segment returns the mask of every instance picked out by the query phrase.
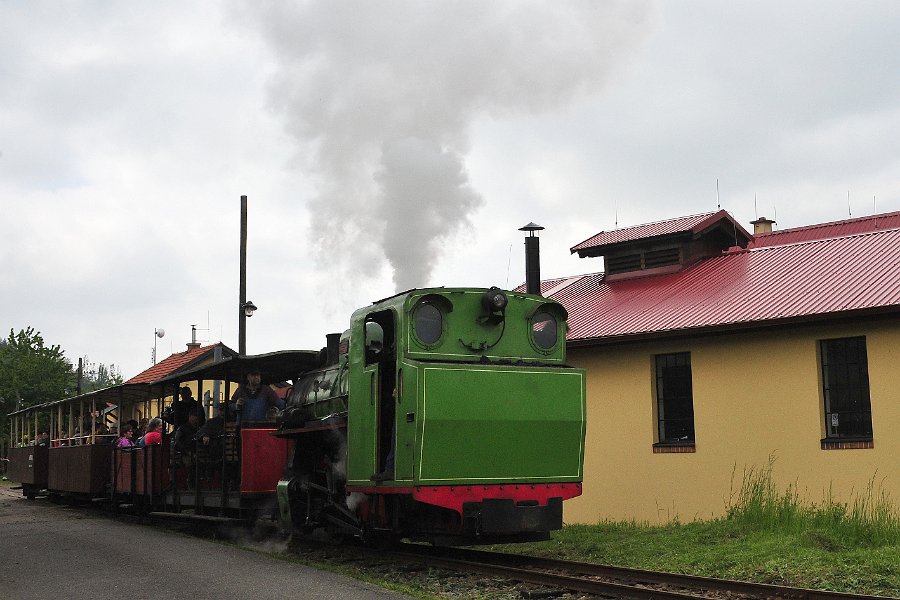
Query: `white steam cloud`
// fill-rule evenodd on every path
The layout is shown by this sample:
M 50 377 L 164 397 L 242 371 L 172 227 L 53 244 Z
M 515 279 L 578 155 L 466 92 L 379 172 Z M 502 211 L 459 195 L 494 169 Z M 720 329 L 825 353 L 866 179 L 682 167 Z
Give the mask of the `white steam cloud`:
M 301 143 L 302 153 L 318 176 L 317 197 L 310 201 L 312 231 L 319 259 L 352 275 L 379 275 L 386 257 L 398 290 L 427 285 L 444 241 L 467 227 L 471 215 L 485 202 L 469 181 L 465 166 L 470 127 L 476 118 L 536 114 L 560 108 L 575 97 L 596 92 L 604 85 L 613 66 L 623 61 L 650 33 L 651 4 L 629 0 L 503 1 L 328 0 L 324 1 L 255 3 L 247 10 L 260 22 L 277 59 L 277 69 L 270 82 L 270 104 L 284 116 L 289 133 Z

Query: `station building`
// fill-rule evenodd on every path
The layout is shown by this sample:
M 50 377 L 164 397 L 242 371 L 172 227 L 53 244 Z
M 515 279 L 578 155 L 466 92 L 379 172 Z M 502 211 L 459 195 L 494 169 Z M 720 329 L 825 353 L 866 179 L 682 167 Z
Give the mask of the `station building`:
M 569 310 L 568 362 L 587 370 L 588 415 L 583 495 L 566 503 L 565 521 L 571 523 L 632 519 L 653 523 L 706 519 L 723 515 L 740 489 L 745 472 L 771 466 L 775 485 L 781 492 L 789 487 L 809 502 L 819 502 L 826 496 L 848 503 L 874 489 L 875 496 L 885 493 L 900 507 L 900 244 L 900 212 L 777 231 L 766 218 L 755 221 L 752 235 L 723 210 L 598 234 L 570 249 L 582 257 L 603 257 L 603 272 L 542 282 L 542 293 L 561 302 Z
M 155 383 L 162 379 L 221 361 L 225 358 L 238 356 L 237 352 L 220 342 L 208 346 L 192 341 L 184 351 L 174 353 L 143 371 L 127 380 L 125 384 L 144 383 Z M 171 386 L 158 398 L 146 401 L 144 406 L 135 406 L 136 418 L 159 416 L 163 406 L 170 405 L 175 399 L 180 386 L 189 387 L 193 397 L 201 402 L 209 417 L 215 414 L 214 405 L 218 402 L 231 397 L 239 382 L 232 382 L 226 391 L 224 381 L 207 381 L 199 380 Z

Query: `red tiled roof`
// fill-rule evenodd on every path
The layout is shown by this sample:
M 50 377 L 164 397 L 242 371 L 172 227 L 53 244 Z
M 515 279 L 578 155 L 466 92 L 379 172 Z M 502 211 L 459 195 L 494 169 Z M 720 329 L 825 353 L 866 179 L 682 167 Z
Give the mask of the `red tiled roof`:
M 900 311 L 900 229 L 881 229 L 868 233 L 734 251 L 701 261 L 680 271 L 661 275 L 606 281 L 603 274 L 580 276 L 551 295 L 569 311 L 569 342 L 591 343 L 670 333 L 714 328 L 752 326 L 788 319 L 812 319 L 863 311 Z
M 124 383 L 149 383 L 171 374 L 182 368 L 198 361 L 212 353 L 216 346 L 220 345 L 229 352 L 233 352 L 221 343 L 200 347 L 190 348 L 183 352 L 173 354 L 144 371 L 136 375 Z
M 771 233 L 758 235 L 751 241 L 749 247 L 754 248 L 820 239 L 824 239 L 871 232 L 883 229 L 891 229 L 900 227 L 900 212 L 893 212 L 808 226 L 775 231 Z
M 606 232 L 601 232 L 569 249 L 571 253 L 644 239 L 683 233 L 697 234 L 717 224 L 724 219 L 734 226 L 736 237 L 739 231 L 743 239 L 752 239 L 751 235 L 742 227 L 724 210 L 683 217 Z

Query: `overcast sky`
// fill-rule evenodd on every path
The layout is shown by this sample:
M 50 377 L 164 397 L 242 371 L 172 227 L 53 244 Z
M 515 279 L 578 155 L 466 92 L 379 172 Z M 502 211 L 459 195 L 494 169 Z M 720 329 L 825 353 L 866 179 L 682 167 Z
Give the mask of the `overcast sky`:
M 345 330 L 352 310 L 410 286 L 516 286 L 525 279 L 521 226 L 531 221 L 542 224 L 542 274 L 546 277 L 595 272 L 602 264 L 570 255 L 568 248 L 599 231 L 715 210 L 718 201 L 748 228 L 755 216 L 777 217 L 779 229 L 900 209 L 900 13 L 896 1 L 796 2 L 421 1 L 225 2 L 53 2 L 0 0 L 0 334 L 32 325 L 70 358 L 117 364 L 127 379 L 150 366 L 155 327 L 167 330 L 158 344 L 160 358 L 184 349 L 194 323 L 201 339 L 237 347 L 239 197 L 249 195 L 248 296 L 260 309 L 248 322 L 248 352 L 320 348 L 326 333 Z

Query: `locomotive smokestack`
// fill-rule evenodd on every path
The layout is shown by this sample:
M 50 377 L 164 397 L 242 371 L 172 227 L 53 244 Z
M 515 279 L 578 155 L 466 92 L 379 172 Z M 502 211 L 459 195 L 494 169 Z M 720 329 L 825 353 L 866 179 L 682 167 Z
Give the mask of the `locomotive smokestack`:
M 339 348 L 341 333 L 331 333 L 326 335 L 326 365 L 332 365 L 338 363 L 339 357 Z
M 540 287 L 541 280 L 540 271 L 540 260 L 539 239 L 535 233 L 545 228 L 532 222 L 518 230 L 529 232 L 525 239 L 526 259 L 526 292 L 530 294 L 540 295 L 541 292 Z

